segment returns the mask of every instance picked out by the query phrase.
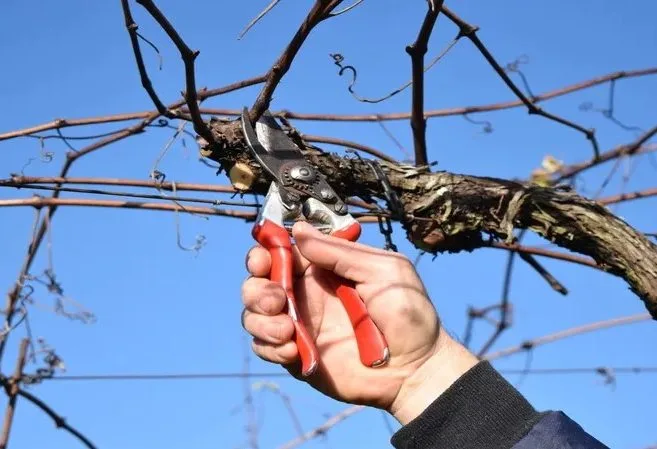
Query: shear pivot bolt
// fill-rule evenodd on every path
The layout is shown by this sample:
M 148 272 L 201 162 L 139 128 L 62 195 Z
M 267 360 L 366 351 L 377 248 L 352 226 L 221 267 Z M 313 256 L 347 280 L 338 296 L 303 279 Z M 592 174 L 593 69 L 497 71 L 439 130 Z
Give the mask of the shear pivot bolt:
M 306 181 L 306 182 L 314 180 L 314 174 L 312 170 L 308 167 L 300 166 L 295 166 L 290 171 L 290 177 L 296 180 L 302 181 Z
M 329 189 L 328 189 L 325 188 L 320 190 L 320 195 L 324 200 L 328 200 L 332 199 L 334 195 L 333 194 Z

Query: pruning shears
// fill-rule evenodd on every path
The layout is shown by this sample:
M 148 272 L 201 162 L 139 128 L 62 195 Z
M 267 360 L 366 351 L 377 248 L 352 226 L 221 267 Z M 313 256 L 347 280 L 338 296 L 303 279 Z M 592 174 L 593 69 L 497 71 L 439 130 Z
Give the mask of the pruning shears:
M 303 218 L 326 234 L 351 241 L 357 241 L 361 233 L 360 223 L 349 213 L 347 206 L 318 170 L 308 163 L 300 150 L 267 110 L 253 126 L 247 111 L 244 107 L 241 117 L 243 131 L 248 145 L 254 157 L 273 179 L 252 230 L 252 237 L 271 253 L 272 261 L 270 279 L 283 287 L 287 296 L 287 312 L 294 322 L 295 338 L 301 361 L 301 374 L 308 377 L 316 370 L 319 360 L 318 350 L 299 314 L 293 286 L 294 274 L 291 239 L 288 225 L 292 221 Z M 384 366 L 389 360 L 389 349 L 385 338 L 370 316 L 353 283 L 334 274 L 330 280 L 336 295 L 341 301 L 351 321 L 359 352 L 361 362 L 368 367 Z

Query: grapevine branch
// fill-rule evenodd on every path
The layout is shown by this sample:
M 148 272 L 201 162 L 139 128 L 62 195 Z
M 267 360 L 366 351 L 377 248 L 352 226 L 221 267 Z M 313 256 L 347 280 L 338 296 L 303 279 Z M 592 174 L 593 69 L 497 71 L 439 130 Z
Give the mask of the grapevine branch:
M 179 51 L 184 63 L 185 71 L 186 88 L 184 92 L 187 107 L 191 114 L 191 119 L 194 125 L 194 130 L 208 142 L 214 142 L 214 138 L 202 118 L 199 109 L 199 99 L 197 95 L 195 76 L 195 60 L 199 53 L 190 49 L 180 35 L 166 17 L 154 3 L 152 0 L 136 0 L 136 2 L 146 9 L 167 34 Z
M 50 130 L 144 119 L 150 115 L 152 111 L 135 112 L 77 119 L 56 119 L 50 122 L 26 128 L 0 134 L 0 141 L 34 134 Z M 372 122 L 408 120 L 412 117 L 410 112 L 372 114 L 336 114 L 295 112 L 287 110 L 273 110 L 272 114 L 278 117 L 297 120 L 320 121 Z M 657 74 L 657 66 L 644 69 L 614 72 L 537 95 L 532 100 L 535 104 L 570 94 L 616 80 L 627 79 L 649 76 Z M 428 119 L 476 113 L 500 111 L 525 106 L 521 100 L 512 101 L 483 105 L 458 107 L 424 111 L 424 117 Z M 240 116 L 241 109 L 200 108 L 201 114 L 225 116 Z M 264 82 L 267 75 L 262 75 L 247 80 L 239 81 L 245 85 L 234 87 L 237 89 Z M 200 101 L 226 92 L 220 92 L 216 90 L 201 90 L 197 94 Z M 167 106 L 169 110 L 177 108 L 186 109 L 180 104 Z
M 56 211 L 56 204 L 52 204 L 48 209 L 38 228 L 38 231 L 33 235 L 28 247 L 26 255 L 16 281 L 7 296 L 5 311 L 5 328 L 11 328 L 14 315 L 16 311 L 16 305 L 23 288 L 23 283 L 27 276 L 38 249 L 45 235 L 53 216 Z M 67 153 L 66 160 L 59 174 L 59 177 L 66 177 L 72 165 L 80 158 L 108 145 L 143 131 L 145 127 L 158 117 L 160 113 L 154 113 L 139 123 L 131 127 L 126 128 L 122 131 L 95 142 L 77 152 L 71 152 Z M 2 359 L 7 339 L 7 333 L 0 335 L 0 360 Z M 49 199 L 56 202 L 60 196 L 60 192 L 56 190 Z
M 527 351 L 546 344 L 553 343 L 560 340 L 583 334 L 623 325 L 633 324 L 650 320 L 652 317 L 648 314 L 643 313 L 596 322 L 568 329 L 528 340 L 516 345 L 489 354 L 484 357 L 487 360 L 495 360 L 509 356 L 520 352 Z
M 537 106 L 534 101 L 526 97 L 510 78 L 505 71 L 495 59 L 489 50 L 482 42 L 477 35 L 478 28 L 466 22 L 447 7 L 443 6 L 442 11 L 449 20 L 459 27 L 461 35 L 465 36 L 472 42 L 489 64 L 503 81 L 509 88 L 527 108 L 530 114 L 536 114 L 579 131 L 585 135 L 592 145 L 595 159 L 599 158 L 599 147 L 594 130 L 587 129 L 566 119 L 545 111 Z
M 15 283 L 7 295 L 5 310 L 5 328 L 12 328 L 12 323 L 16 309 L 16 305 L 23 287 L 24 280 L 28 274 L 39 247 L 48 229 L 48 225 L 56 211 L 57 206 L 53 204 L 48 210 L 37 230 L 30 240 L 27 251 Z M 58 178 L 65 178 L 73 164 L 79 159 L 100 149 L 131 136 L 141 133 L 148 126 L 159 117 L 159 112 L 155 111 L 150 113 L 139 122 L 133 125 L 97 141 L 78 151 L 67 153 L 65 162 L 59 174 Z M 205 92 L 204 98 L 225 94 L 245 87 L 263 82 L 263 76 L 239 81 L 226 86 Z M 0 361 L 2 358 L 8 334 L 1 334 L 0 339 Z M 169 109 L 176 109 L 184 104 L 186 100 L 180 100 L 169 107 Z M 58 199 L 60 191 L 55 191 L 50 199 L 54 201 Z
M 415 42 L 405 49 L 410 56 L 412 65 L 412 100 L 411 125 L 413 132 L 413 137 L 415 153 L 415 164 L 418 166 L 428 166 L 428 160 L 426 142 L 426 120 L 424 116 L 424 57 L 428 50 L 428 43 L 443 4 L 443 0 L 428 0 L 428 9 Z
M 56 427 L 65 430 L 73 436 L 89 449 L 97 449 L 97 447 L 83 434 L 69 424 L 67 422 L 62 416 L 58 414 L 49 406 L 45 402 L 26 390 L 19 389 L 17 394 L 26 400 L 30 402 L 40 409 L 54 421 Z
M 129 4 L 129 0 L 121 0 L 122 7 L 124 15 L 126 29 L 128 31 L 135 59 L 138 69 L 142 86 L 146 91 L 157 110 L 160 114 L 169 118 L 174 118 L 176 115 L 169 110 L 161 101 L 156 92 L 148 75 L 146 67 L 143 58 L 138 38 L 138 26 L 135 22 L 132 16 Z
M 331 16 L 331 13 L 343 0 L 316 0 L 313 5 L 307 16 L 299 28 L 286 48 L 268 72 L 266 82 L 249 112 L 249 118 L 255 122 L 269 107 L 274 92 L 280 81 L 290 68 L 295 57 L 312 30 L 322 21 Z
M 507 244 L 512 243 L 514 229 L 529 229 L 560 246 L 593 258 L 600 269 L 624 278 L 653 315 L 657 318 L 657 266 L 652 262 L 657 256 L 657 246 L 628 224 L 594 201 L 586 199 L 567 189 L 547 187 L 485 177 L 476 177 L 445 172 L 423 173 L 396 165 L 384 164 L 385 172 L 405 207 L 407 237 L 417 248 L 432 253 L 468 250 L 491 245 L 480 238 L 481 231 L 490 234 L 493 241 L 500 240 Z M 344 196 L 383 197 L 380 184 L 364 160 L 345 158 L 308 148 L 300 139 L 298 144 L 307 150 L 307 157 Z M 213 151 L 212 146 L 205 146 L 202 151 L 208 157 L 230 168 L 238 159 L 258 166 L 250 158 L 238 123 L 231 121 L 214 121 L 214 134 L 222 136 L 222 151 Z M 260 172 L 252 187 L 256 193 L 265 193 L 268 181 Z
M 9 438 L 15 412 L 17 399 L 20 389 L 19 387 L 27 357 L 28 346 L 30 342 L 29 339 L 25 338 L 20 343 L 18 356 L 14 374 L 12 378 L 7 380 L 3 379 L 5 388 L 9 399 L 4 418 L 2 432 L 0 436 L 0 449 L 6 449 L 9 441 Z
M 557 172 L 558 176 L 554 182 L 559 182 L 568 179 L 600 164 L 625 156 L 634 155 L 642 152 L 657 151 L 657 145 L 645 145 L 653 136 L 657 135 L 657 124 L 634 141 L 625 145 L 621 145 L 600 155 L 599 157 L 593 160 L 576 164 L 562 168 Z
M 169 211 L 208 215 L 223 216 L 243 219 L 249 221 L 255 220 L 255 213 L 233 210 L 221 209 L 209 207 L 191 206 L 187 205 L 183 207 L 174 203 L 151 203 L 132 201 L 108 200 L 77 199 L 75 198 L 45 198 L 37 196 L 29 198 L 0 200 L 0 207 L 30 206 L 37 208 L 47 207 L 52 208 L 62 206 L 75 206 L 109 208 L 118 208 Z

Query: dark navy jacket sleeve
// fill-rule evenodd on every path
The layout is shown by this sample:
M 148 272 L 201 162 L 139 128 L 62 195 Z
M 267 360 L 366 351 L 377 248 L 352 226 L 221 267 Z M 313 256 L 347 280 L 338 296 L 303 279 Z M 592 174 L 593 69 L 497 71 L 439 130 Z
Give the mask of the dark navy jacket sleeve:
M 392 435 L 391 444 L 398 449 L 610 449 L 585 432 L 577 423 L 561 412 L 537 412 L 521 394 L 509 383 L 486 361 L 482 361 L 465 374 L 419 416 Z

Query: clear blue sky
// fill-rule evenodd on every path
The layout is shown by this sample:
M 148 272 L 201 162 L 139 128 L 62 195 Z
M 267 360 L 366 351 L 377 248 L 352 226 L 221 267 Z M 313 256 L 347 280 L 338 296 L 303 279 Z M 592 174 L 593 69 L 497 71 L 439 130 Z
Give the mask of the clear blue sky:
M 249 225 L 228 219 L 181 217 L 183 244 L 192 245 L 197 234 L 204 234 L 208 243 L 197 256 L 177 248 L 174 216 L 167 213 L 70 208 L 57 211 L 52 234 L 55 269 L 67 295 L 91 309 L 99 318 L 95 325 L 82 325 L 35 308 L 32 313 L 33 332 L 55 346 L 72 374 L 147 373 L 241 371 L 245 336 L 240 326 L 240 284 L 246 275 L 242 261 L 251 244 Z M 2 132 L 63 117 L 76 118 L 153 108 L 141 87 L 118 0 L 106 2 L 69 1 L 62 5 L 5 0 L 0 17 L 0 91 Z M 618 70 L 637 69 L 655 65 L 657 3 L 648 0 L 620 3 L 609 0 L 480 2 L 448 2 L 456 12 L 481 28 L 480 36 L 502 63 L 526 53 L 531 63 L 523 67 L 536 93 Z M 51 382 L 32 389 L 103 449 L 246 447 L 242 380 L 207 381 L 109 382 Z M 275 94 L 273 107 L 306 112 L 396 112 L 410 109 L 410 90 L 380 105 L 357 104 L 346 91 L 347 79 L 339 77 L 328 53 L 338 52 L 359 69 L 358 93 L 379 97 L 409 80 L 410 66 L 404 47 L 414 40 L 426 2 L 368 1 L 349 14 L 319 26 Z M 176 2 L 169 0 L 158 2 L 192 48 L 202 50 L 197 62 L 198 86 L 215 87 L 264 72 L 294 32 L 310 3 L 285 0 L 241 42 L 236 39 L 240 29 L 268 2 Z M 430 154 L 442 170 L 501 177 L 525 177 L 549 153 L 569 163 L 590 157 L 590 146 L 579 133 L 518 110 L 472 117 L 492 121 L 495 131 L 487 136 L 461 117 L 433 120 L 427 125 Z M 530 376 L 519 387 L 538 409 L 562 409 L 602 441 L 619 449 L 638 449 L 657 442 L 654 430 L 655 375 L 619 375 L 615 390 L 603 385 L 600 377 L 590 375 Z M 555 293 L 529 268 L 518 261 L 511 293 L 517 319 L 495 348 L 581 324 L 642 312 L 643 306 L 620 279 L 585 268 L 543 259 L 544 264 L 572 292 L 566 298 Z M 496 250 L 481 250 L 474 253 L 424 258 L 418 267 L 449 331 L 462 334 L 467 305 L 484 306 L 499 299 L 506 254 Z M 535 350 L 532 367 L 564 367 L 657 365 L 654 345 L 657 329 L 651 322 L 586 335 Z M 441 108 L 509 100 L 513 97 L 465 39 L 427 75 L 427 108 Z M 69 175 L 145 179 L 170 132 L 153 129 L 78 162 Z M 164 57 L 163 71 L 157 71 L 157 58 L 145 45 L 144 52 L 154 84 L 165 103 L 175 101 L 184 87 L 182 65 L 175 49 L 137 4 L 133 11 L 142 34 L 158 45 Z M 14 281 L 28 239 L 33 212 L 25 208 L 0 210 L 0 285 L 7 289 Z M 306 443 L 306 448 L 388 447 L 389 436 L 380 413 L 369 409 L 332 430 L 327 438 Z M 14 449 L 78 447 L 31 404 L 20 402 L 11 441 Z M 578 105 L 587 100 L 605 106 L 607 87 L 600 87 L 547 103 L 545 108 L 597 129 L 603 150 L 633 137 L 596 114 L 578 111 Z M 656 123 L 657 78 L 622 81 L 617 86 L 617 115 L 624 121 L 647 129 Z M 296 436 L 281 401 L 270 393 L 256 393 L 261 447 L 271 449 Z M 306 430 L 345 407 L 290 379 L 273 379 L 291 399 Z M 299 122 L 301 132 L 348 138 L 377 147 L 398 158 L 405 157 L 375 124 Z M 198 161 L 190 140 L 186 150 L 178 141 L 160 166 L 169 180 L 226 184 Z M 34 139 L 0 142 L 1 177 L 17 171 L 40 150 Z M 655 199 L 620 206 L 617 211 L 639 229 L 656 232 Z M 52 140 L 46 146 L 56 154 L 51 165 L 35 161 L 24 170 L 27 175 L 56 174 L 64 159 L 65 146 Z M 644 159 L 632 165 L 633 175 L 628 191 L 654 185 L 656 168 Z M 207 101 L 208 106 L 238 108 L 255 100 L 258 87 Z M 428 55 L 436 54 L 457 31 L 441 16 Z M 407 121 L 387 125 L 410 151 L 413 142 Z M 6 374 L 12 370 L 19 333 L 12 337 L 2 369 Z M 610 168 L 608 164 L 585 179 L 590 194 Z M 65 130 L 71 136 L 116 129 L 116 124 L 94 128 Z M 501 368 L 521 368 L 526 359 L 519 355 L 496 364 Z M 367 227 L 362 241 L 383 244 L 376 227 Z M 396 242 L 409 257 L 417 255 L 396 229 Z M 256 358 L 251 363 L 253 371 L 281 372 Z M 0 190 L 0 198 L 29 197 L 28 191 Z M 33 267 L 38 273 L 46 267 L 43 251 Z M 482 324 L 476 335 L 479 344 L 491 330 Z M 620 185 L 616 175 L 606 193 L 616 193 Z M 49 297 L 40 290 L 37 297 L 46 305 Z M 534 237 L 526 242 L 545 244 Z

